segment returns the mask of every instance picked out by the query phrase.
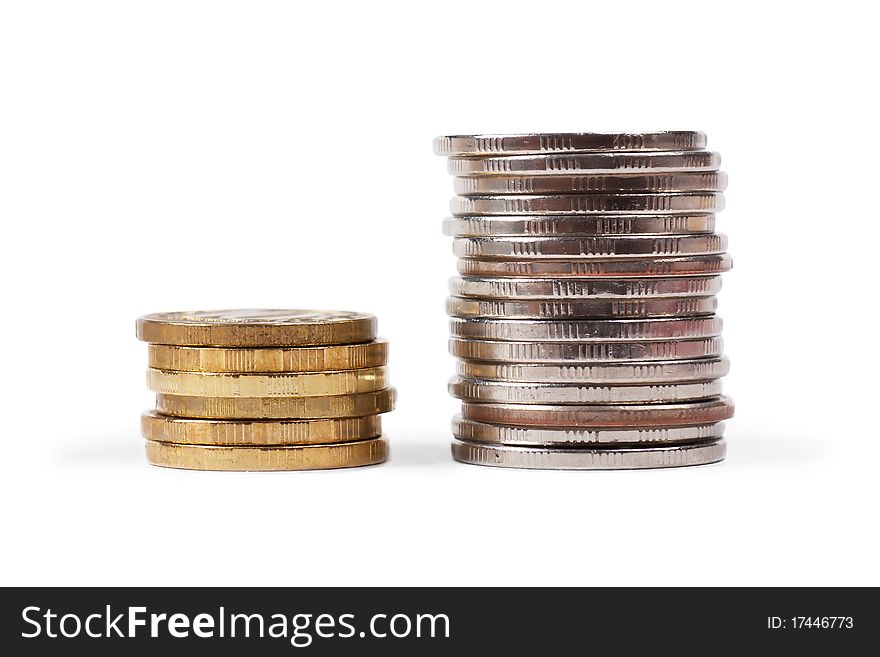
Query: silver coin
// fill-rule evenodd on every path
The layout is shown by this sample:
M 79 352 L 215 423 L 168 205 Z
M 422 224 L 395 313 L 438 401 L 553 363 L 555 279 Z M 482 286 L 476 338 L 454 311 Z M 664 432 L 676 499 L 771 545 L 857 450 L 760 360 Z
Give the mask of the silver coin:
M 450 279 L 449 288 L 452 296 L 473 297 L 485 299 L 577 299 L 586 297 L 595 298 L 637 298 L 682 296 L 687 297 L 712 296 L 721 290 L 721 276 L 712 277 L 636 278 L 610 279 L 606 278 L 582 279 L 536 279 L 514 278 L 454 277 Z
M 489 381 L 455 376 L 448 384 L 449 393 L 454 397 L 469 402 L 528 404 L 617 404 L 678 402 L 714 398 L 722 393 L 722 384 L 720 380 L 648 385 L 590 385 L 583 383 L 526 383 L 502 381 Z
M 707 315 L 715 312 L 717 305 L 716 297 L 684 297 L 610 300 L 606 299 L 595 299 L 571 301 L 539 300 L 494 300 L 468 299 L 461 297 L 450 297 L 447 302 L 447 314 L 457 317 L 480 317 L 490 319 L 545 319 L 576 318 L 617 319 L 661 317 L 681 317 Z
M 617 362 L 640 361 L 691 360 L 721 356 L 724 341 L 719 337 L 710 337 L 688 340 L 681 340 L 633 342 L 607 341 L 579 342 L 540 342 L 496 341 L 450 338 L 449 351 L 454 357 L 488 363 L 554 363 L 570 366 L 586 362 Z
M 455 176 L 498 175 L 512 174 L 549 175 L 582 172 L 594 174 L 603 173 L 619 173 L 623 171 L 656 173 L 686 171 L 717 170 L 720 165 L 720 157 L 717 153 L 704 151 L 684 152 L 667 152 L 650 153 L 601 153 L 516 155 L 500 157 L 450 157 L 447 162 L 448 173 Z
M 725 426 L 723 422 L 698 426 L 665 428 L 661 427 L 613 429 L 543 428 L 536 428 L 496 425 L 463 419 L 458 414 L 452 420 L 452 432 L 455 438 L 467 442 L 527 446 L 578 447 L 582 448 L 603 446 L 679 444 L 698 441 L 704 441 L 722 437 Z
M 653 193 L 724 191 L 727 186 L 727 174 L 719 171 L 704 172 L 689 172 L 662 174 L 610 175 L 508 176 L 459 177 L 452 180 L 455 193 L 462 196 L 538 194 Z
M 599 344 L 608 341 L 633 342 L 650 341 L 691 340 L 719 336 L 723 326 L 722 318 L 716 316 L 705 317 L 641 320 L 578 321 L 550 321 L 468 319 L 449 318 L 450 333 L 456 337 L 474 340 L 509 341 L 592 342 Z
M 581 235 L 588 236 L 604 236 L 650 234 L 659 235 L 675 234 L 712 233 L 716 227 L 714 214 L 636 215 L 596 215 L 585 216 L 576 215 L 570 216 L 549 215 L 531 216 L 484 216 L 450 217 L 443 221 L 443 234 L 456 237 L 547 236 Z
M 472 276 L 525 277 L 532 278 L 555 277 L 579 278 L 639 276 L 680 276 L 715 274 L 729 271 L 732 267 L 732 259 L 728 253 L 680 257 L 652 258 L 615 258 L 611 259 L 555 260 L 512 260 L 460 259 L 456 262 L 459 273 Z
M 456 135 L 436 137 L 432 146 L 436 155 L 475 155 L 513 153 L 574 152 L 587 151 L 674 151 L 697 150 L 705 148 L 707 141 L 705 133 L 697 131 L 665 131 L 642 133 L 547 133 Z
M 474 196 L 470 197 L 454 196 L 450 202 L 450 211 L 454 216 L 493 215 L 588 214 L 592 213 L 603 214 L 619 213 L 624 214 L 642 213 L 655 214 L 671 213 L 716 212 L 724 208 L 724 196 L 719 193 L 683 194 L 622 194 L 612 195 L 586 194 L 582 195 Z
M 707 235 L 668 236 L 560 237 L 497 238 L 491 237 L 469 238 L 454 238 L 453 243 L 453 252 L 457 257 L 483 259 L 487 258 L 508 259 L 546 259 L 599 258 L 640 256 L 653 257 L 699 255 L 723 253 L 727 247 L 727 238 L 723 234 L 716 233 Z
M 461 406 L 462 418 L 495 424 L 536 427 L 587 427 L 591 428 L 614 427 L 664 427 L 693 426 L 719 422 L 731 418 L 734 413 L 734 405 L 731 399 L 724 395 L 711 400 L 660 404 L 580 405 L 532 405 L 509 403 L 473 403 L 465 401 Z
M 635 362 L 566 365 L 538 363 L 498 363 L 475 361 L 462 361 L 457 363 L 457 371 L 460 376 L 490 381 L 540 383 L 624 384 L 651 384 L 714 380 L 726 376 L 729 372 L 729 360 L 723 356 L 714 358 L 673 361 Z
M 456 440 L 452 441 L 452 455 L 455 460 L 469 464 L 524 469 L 561 469 L 586 470 L 635 469 L 676 467 L 708 464 L 723 460 L 726 452 L 726 442 L 723 438 L 712 441 L 670 446 L 632 447 L 609 449 L 567 449 L 478 444 Z

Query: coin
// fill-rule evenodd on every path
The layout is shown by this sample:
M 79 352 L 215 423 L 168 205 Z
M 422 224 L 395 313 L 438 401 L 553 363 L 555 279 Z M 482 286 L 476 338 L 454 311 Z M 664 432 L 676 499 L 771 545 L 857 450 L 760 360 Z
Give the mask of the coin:
M 528 259 L 533 258 L 605 258 L 617 256 L 644 256 L 651 257 L 701 255 L 723 253 L 727 247 L 727 238 L 722 234 L 678 236 L 553 237 L 459 238 L 453 239 L 453 253 L 462 258 Z
M 300 346 L 345 344 L 372 341 L 376 336 L 377 321 L 374 316 L 355 312 L 312 310 L 260 310 L 243 309 L 231 310 L 160 313 L 140 317 L 137 322 L 137 337 L 147 342 L 161 344 L 188 346 L 250 347 Z
M 508 341 L 590 342 L 619 341 L 629 342 L 640 341 L 692 339 L 706 338 L 720 335 L 723 323 L 721 318 L 716 316 L 643 320 L 572 321 L 561 321 L 498 320 L 450 318 L 449 322 L 451 335 L 466 339 Z M 609 345 L 609 349 L 614 349 L 614 345 Z
M 487 361 L 483 365 L 496 367 L 498 362 L 507 364 L 558 363 L 557 367 L 565 368 L 578 367 L 587 362 L 606 362 L 625 363 L 629 361 L 679 361 L 683 359 L 701 359 L 721 355 L 723 343 L 720 337 L 687 340 L 628 342 L 531 342 L 493 341 L 451 338 L 449 342 L 449 351 L 455 357 L 472 361 Z M 478 374 L 473 374 L 485 378 L 494 378 Z
M 646 193 L 696 192 L 707 191 L 724 191 L 727 186 L 727 175 L 719 171 L 658 174 L 582 175 L 501 176 L 461 177 L 452 179 L 455 193 L 462 196 L 487 195 L 540 194 Z
M 149 462 L 157 466 L 195 470 L 250 471 L 316 470 L 354 467 L 381 463 L 386 460 L 388 448 L 386 439 L 381 437 L 353 442 L 326 445 L 255 447 L 204 445 L 189 445 L 146 440 L 146 451 Z
M 564 469 L 585 470 L 630 469 L 674 467 L 708 464 L 723 460 L 726 452 L 726 443 L 722 438 L 713 441 L 671 446 L 634 447 L 605 449 L 572 449 L 527 447 L 478 444 L 453 439 L 452 448 L 453 458 L 461 462 L 477 465 L 531 469 Z
M 724 205 L 724 196 L 719 193 L 683 193 L 679 194 L 626 194 L 605 195 L 595 194 L 573 195 L 555 195 L 489 196 L 453 197 L 450 203 L 450 211 L 455 216 L 482 215 L 531 215 L 550 214 L 554 215 L 598 213 L 602 214 L 619 213 L 623 214 L 644 213 L 653 214 L 721 211 Z
M 451 156 L 447 162 L 448 173 L 455 176 L 498 175 L 506 174 L 555 175 L 567 173 L 586 172 L 593 174 L 627 171 L 656 173 L 686 171 L 717 170 L 720 165 L 720 156 L 716 153 L 704 151 L 690 152 L 618 153 L 540 154 L 497 157 L 469 157 Z
M 346 370 L 384 366 L 387 362 L 388 343 L 382 339 L 373 342 L 356 344 L 314 347 L 274 348 L 229 348 L 191 347 L 153 344 L 148 345 L 149 366 L 156 369 L 201 372 L 234 372 L 238 373 L 271 372 L 310 372 L 332 370 Z
M 433 146 L 435 154 L 448 156 L 453 155 L 476 155 L 500 153 L 529 153 L 595 151 L 674 151 L 697 150 L 706 147 L 706 134 L 696 131 L 666 131 L 642 133 L 543 133 L 463 135 L 442 136 L 434 139 Z
M 466 442 L 501 444 L 506 445 L 592 448 L 606 444 L 623 445 L 656 444 L 678 444 L 719 438 L 723 436 L 724 422 L 690 427 L 655 428 L 591 429 L 567 428 L 531 428 L 490 424 L 468 420 L 456 415 L 452 422 L 452 432 L 455 438 Z
M 721 276 L 706 277 L 638 278 L 630 277 L 619 279 L 599 278 L 587 279 L 561 279 L 545 278 L 541 279 L 472 277 L 454 277 L 450 279 L 450 292 L 453 296 L 474 297 L 485 299 L 539 299 L 628 298 L 672 297 L 681 296 L 688 297 L 713 296 L 721 290 Z
M 147 439 L 165 443 L 201 444 L 235 446 L 306 444 L 323 444 L 354 441 L 381 436 L 381 418 L 377 415 L 352 418 L 297 420 L 214 420 L 166 417 L 149 410 L 141 416 L 142 436 Z
M 588 260 L 497 260 L 459 259 L 457 263 L 458 270 L 462 275 L 485 276 L 585 278 L 593 277 L 656 276 L 696 275 L 713 274 L 728 271 L 732 268 L 732 258 L 727 254 L 714 254 L 684 257 L 592 259 Z
M 448 390 L 453 397 L 470 402 L 480 402 L 530 404 L 608 404 L 676 402 L 712 398 L 721 394 L 722 386 L 719 380 L 669 384 L 641 385 L 589 385 L 585 383 L 525 383 L 502 381 L 489 381 L 455 376 L 449 383 Z
M 352 370 L 303 373 L 279 373 L 249 374 L 194 372 L 148 369 L 147 379 L 149 390 L 159 393 L 191 396 L 214 397 L 310 397 L 353 394 L 378 390 L 386 387 L 386 367 Z
M 393 409 L 396 396 L 395 389 L 388 388 L 380 391 L 358 394 L 321 397 L 283 397 L 261 398 L 233 397 L 203 397 L 157 394 L 156 409 L 161 414 L 179 417 L 217 419 L 302 419 L 360 417 L 388 412 Z
M 443 234 L 457 237 L 506 236 L 563 236 L 567 235 L 604 236 L 651 234 L 659 235 L 666 234 L 680 235 L 698 233 L 712 233 L 715 226 L 714 214 L 620 215 L 595 215 L 480 216 L 454 217 L 443 220 Z
M 732 418 L 734 410 L 733 402 L 727 397 L 721 396 L 713 400 L 699 401 L 671 404 L 591 405 L 533 405 L 502 403 L 462 403 L 462 416 L 466 419 L 496 424 L 547 427 L 661 427 L 693 426 L 718 422 Z
M 567 318 L 632 318 L 697 316 L 714 313 L 717 304 L 715 297 L 686 297 L 612 300 L 604 299 L 592 299 L 573 301 L 524 300 L 485 300 L 450 297 L 447 302 L 447 314 L 460 317 L 544 319 Z
M 728 375 L 730 363 L 726 357 L 713 358 L 673 361 L 633 362 L 565 365 L 516 362 L 500 364 L 475 361 L 462 361 L 457 363 L 458 374 L 465 377 L 494 381 L 547 383 L 572 382 L 595 384 L 642 384 L 713 380 Z

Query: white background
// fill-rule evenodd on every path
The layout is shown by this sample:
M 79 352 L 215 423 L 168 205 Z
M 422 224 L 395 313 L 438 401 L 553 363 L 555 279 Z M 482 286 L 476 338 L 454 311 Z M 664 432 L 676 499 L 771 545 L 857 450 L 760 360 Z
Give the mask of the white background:
M 878 585 L 878 466 L 877 189 L 876 20 L 868 3 L 762 3 L 753 11 L 739 3 L 477 2 L 434 3 L 172 2 L 4 2 L 0 11 L 0 219 L 2 226 L 1 584 L 225 585 L 514 584 Z M 455 260 L 440 227 L 452 192 L 444 161 L 430 151 L 434 135 L 461 132 L 645 130 L 702 129 L 731 179 L 720 229 L 729 234 L 736 266 L 726 278 L 720 306 L 733 371 L 725 383 L 739 410 L 728 426 L 729 457 L 722 465 L 681 470 L 595 473 L 507 471 L 456 464 L 450 459 L 448 422 L 457 405 L 445 392 L 454 361 L 447 355 L 444 298 Z M 229 474 L 164 470 L 146 465 L 137 417 L 153 402 L 143 383 L 147 348 L 134 338 L 134 319 L 147 312 L 236 306 L 341 308 L 375 312 L 392 347 L 391 365 L 400 405 L 385 421 L 394 454 L 385 466 L 323 473 Z

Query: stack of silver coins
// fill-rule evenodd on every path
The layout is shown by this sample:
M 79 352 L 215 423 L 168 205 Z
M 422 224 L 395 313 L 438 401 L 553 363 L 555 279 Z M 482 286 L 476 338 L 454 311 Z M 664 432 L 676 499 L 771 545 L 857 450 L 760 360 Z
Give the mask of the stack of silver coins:
M 724 236 L 715 232 L 715 213 L 722 209 L 726 175 L 719 171 L 720 155 L 705 150 L 707 136 L 699 131 L 628 134 L 591 133 L 447 136 L 435 139 L 434 152 L 447 157 L 456 193 L 443 231 L 452 237 L 460 275 L 452 279 L 448 310 L 451 319 L 450 351 L 457 359 L 457 374 L 449 384 L 451 394 L 462 401 L 461 415 L 453 418 L 453 457 L 462 462 L 505 467 L 569 469 L 655 468 L 713 463 L 725 458 L 724 421 L 733 415 L 733 403 L 722 394 L 721 379 L 730 369 L 722 353 L 721 320 L 715 314 L 721 274 L 732 267 Z

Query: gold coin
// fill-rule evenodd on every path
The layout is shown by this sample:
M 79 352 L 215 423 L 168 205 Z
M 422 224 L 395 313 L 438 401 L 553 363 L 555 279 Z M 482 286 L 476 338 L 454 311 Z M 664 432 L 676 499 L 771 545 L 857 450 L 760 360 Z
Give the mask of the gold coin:
M 189 372 L 147 369 L 147 384 L 150 390 L 159 393 L 203 397 L 309 397 L 353 394 L 378 390 L 386 387 L 386 367 L 353 370 L 301 373 L 235 374 L 231 373 Z
M 156 409 L 159 413 L 176 417 L 218 419 L 303 419 L 359 417 L 389 412 L 394 408 L 396 392 L 392 387 L 368 393 L 322 397 L 289 397 L 259 398 L 235 397 L 201 397 L 161 394 L 156 396 Z
M 167 443 L 198 444 L 230 446 L 255 446 L 321 444 L 356 441 L 381 436 L 381 418 L 377 415 L 351 418 L 299 420 L 214 420 L 167 417 L 150 410 L 141 416 L 142 435 L 149 440 Z
M 331 345 L 370 342 L 376 338 L 377 321 L 374 316 L 355 312 L 317 310 L 241 309 L 232 310 L 156 313 L 137 319 L 137 337 L 149 343 L 186 346 L 256 347 Z
M 387 363 L 388 343 L 382 339 L 368 343 L 313 347 L 275 348 L 230 348 L 196 347 L 148 344 L 149 366 L 156 369 L 201 372 L 235 372 L 239 373 L 268 372 L 311 372 L 333 370 L 347 370 L 382 366 Z
M 387 441 L 383 436 L 366 440 L 328 445 L 257 447 L 203 445 L 186 445 L 146 440 L 146 451 L 149 462 L 157 466 L 196 470 L 257 471 L 309 470 L 344 468 L 376 464 L 386 461 L 388 449 Z

